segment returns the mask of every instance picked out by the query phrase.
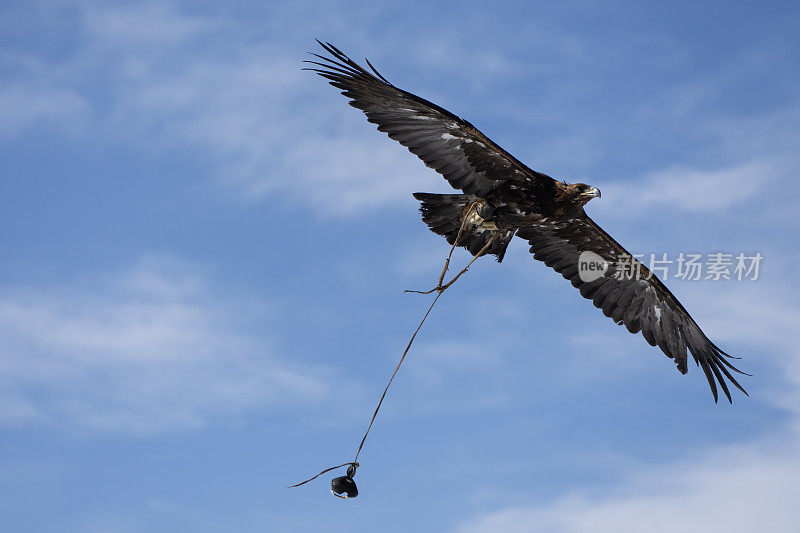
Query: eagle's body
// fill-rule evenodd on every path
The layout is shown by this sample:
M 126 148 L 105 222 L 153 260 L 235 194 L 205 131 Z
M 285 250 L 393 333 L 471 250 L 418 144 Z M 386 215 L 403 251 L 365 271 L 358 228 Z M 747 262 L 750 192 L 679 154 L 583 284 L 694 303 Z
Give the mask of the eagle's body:
M 570 184 L 530 169 L 492 141 L 468 122 L 432 103 L 392 85 L 373 68 L 372 74 L 331 45 L 320 43 L 334 59 L 314 54 L 325 63 L 309 61 L 322 68 L 312 68 L 351 99 L 350 105 L 362 110 L 369 120 L 443 176 L 464 194 L 413 194 L 421 203 L 422 217 L 432 231 L 465 248 L 473 254 L 491 254 L 501 261 L 514 234 L 527 240 L 534 257 L 560 273 L 618 325 L 624 325 L 632 333 L 640 332 L 648 343 L 659 348 L 674 361 L 682 374 L 687 372 L 687 349 L 704 372 L 716 401 L 718 383 L 730 402 L 731 398 L 725 378 L 745 392 L 729 371 L 740 372 L 727 361 L 729 356 L 708 339 L 686 310 L 662 282 L 587 216 L 583 207 L 590 199 L 601 196 L 596 188 L 580 183 Z M 579 274 L 579 258 L 583 252 L 591 252 L 606 262 L 608 268 L 597 278 L 587 279 Z

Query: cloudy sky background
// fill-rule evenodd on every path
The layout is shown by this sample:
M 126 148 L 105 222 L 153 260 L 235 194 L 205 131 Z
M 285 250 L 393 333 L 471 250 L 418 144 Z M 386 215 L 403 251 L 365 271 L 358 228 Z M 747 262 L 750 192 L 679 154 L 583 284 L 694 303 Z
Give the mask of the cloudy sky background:
M 800 356 L 794 339 L 800 319 L 797 170 L 800 162 L 800 9 L 790 2 L 674 4 L 668 7 L 585 1 L 562 4 L 382 3 L 244 2 L 11 2 L 0 7 L 0 508 L 9 530 L 74 532 L 183 531 L 312 531 L 340 527 L 355 531 L 450 531 L 454 532 L 788 530 L 800 521 Z M 284 488 L 327 466 L 350 460 L 385 381 L 429 300 L 401 290 L 432 286 L 448 247 L 419 221 L 412 191 L 446 192 L 447 184 L 402 148 L 378 133 L 330 87 L 299 68 L 318 36 L 360 58 L 366 55 L 392 81 L 465 117 L 520 159 L 553 176 L 594 184 L 604 192 L 587 211 L 633 253 L 761 253 L 764 257 L 758 281 L 667 281 L 708 334 L 755 376 L 741 380 L 751 394 L 716 406 L 697 367 L 682 377 L 660 352 L 608 321 L 559 276 L 532 260 L 523 241 L 514 242 L 503 264 L 482 260 L 444 296 L 405 362 L 361 456 L 359 499 L 344 503 L 327 494 L 328 478 L 297 490 Z

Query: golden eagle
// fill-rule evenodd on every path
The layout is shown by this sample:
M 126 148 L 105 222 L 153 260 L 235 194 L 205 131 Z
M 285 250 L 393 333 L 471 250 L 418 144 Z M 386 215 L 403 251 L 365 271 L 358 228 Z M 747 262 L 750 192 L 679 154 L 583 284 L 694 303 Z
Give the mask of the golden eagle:
M 464 247 L 472 254 L 493 254 L 500 262 L 514 234 L 528 240 L 533 257 L 558 272 L 618 325 L 623 325 L 632 333 L 640 332 L 650 346 L 657 346 L 674 361 L 680 373 L 687 373 L 687 349 L 705 374 L 716 402 L 718 382 L 730 403 L 731 397 L 725 378 L 747 395 L 730 371 L 741 373 L 727 359 L 731 357 L 710 341 L 684 307 L 659 279 L 585 214 L 583 207 L 590 199 L 600 197 L 600 190 L 582 183 L 571 184 L 530 169 L 487 137 L 467 121 L 424 99 L 392 85 L 366 60 L 371 72 L 353 61 L 333 45 L 317 41 L 331 57 L 312 54 L 321 61 L 307 61 L 315 66 L 306 69 L 316 72 L 350 99 L 349 104 L 363 111 L 370 122 L 406 147 L 463 194 L 415 193 L 414 197 L 421 202 L 422 218 L 432 231 L 445 237 L 449 243 Z M 592 277 L 583 275 L 579 263 L 587 254 L 603 263 Z

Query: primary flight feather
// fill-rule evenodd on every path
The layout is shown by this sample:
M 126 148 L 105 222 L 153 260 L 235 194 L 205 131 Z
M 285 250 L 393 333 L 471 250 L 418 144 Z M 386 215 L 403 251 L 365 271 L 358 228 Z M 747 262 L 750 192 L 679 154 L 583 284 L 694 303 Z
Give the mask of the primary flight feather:
M 632 333 L 640 332 L 650 345 L 657 346 L 673 360 L 681 373 L 687 373 L 687 350 L 705 374 L 716 403 L 719 386 L 730 402 L 731 396 L 726 379 L 747 395 L 731 372 L 742 373 L 727 360 L 731 357 L 710 341 L 684 307 L 659 279 L 585 214 L 583 206 L 601 193 L 595 188 L 581 183 L 569 184 L 529 168 L 483 134 L 467 121 L 426 100 L 392 85 L 367 62 L 371 72 L 353 61 L 333 45 L 317 41 L 330 56 L 316 54 L 311 68 L 350 99 L 350 105 L 362 110 L 370 122 L 406 147 L 463 194 L 413 194 L 421 203 L 422 218 L 432 231 L 443 236 L 452 246 L 462 228 L 458 244 L 474 255 L 480 253 L 494 255 L 500 262 L 514 234 L 527 240 L 533 257 L 558 272 L 618 325 L 623 325 Z M 598 277 L 589 280 L 579 272 L 579 257 L 589 251 L 605 262 L 606 270 Z

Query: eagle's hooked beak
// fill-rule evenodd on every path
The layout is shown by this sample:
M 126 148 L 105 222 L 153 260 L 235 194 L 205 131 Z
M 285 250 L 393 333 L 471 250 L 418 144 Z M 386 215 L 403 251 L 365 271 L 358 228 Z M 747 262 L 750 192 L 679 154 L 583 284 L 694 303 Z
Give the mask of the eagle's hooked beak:
M 601 194 L 600 190 L 594 187 L 589 187 L 588 189 L 584 191 L 581 195 L 590 198 L 597 198 L 601 197 Z

